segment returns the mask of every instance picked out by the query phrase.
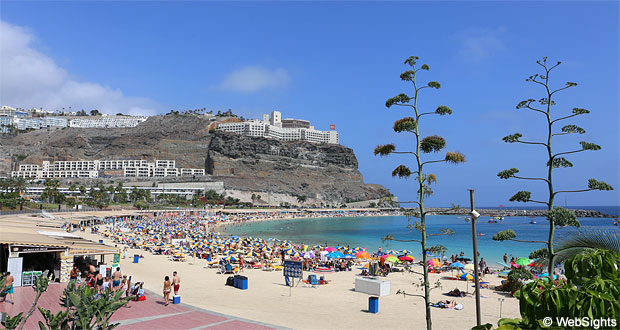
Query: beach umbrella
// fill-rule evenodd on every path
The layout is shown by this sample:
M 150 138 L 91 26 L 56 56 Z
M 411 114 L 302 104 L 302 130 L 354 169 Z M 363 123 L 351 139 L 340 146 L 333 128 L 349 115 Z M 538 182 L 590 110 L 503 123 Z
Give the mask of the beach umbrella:
M 337 251 L 333 252 L 329 253 L 328 252 L 327 257 L 332 258 L 343 258 L 344 256 L 345 255 L 340 252 Z
M 434 267 L 439 267 L 441 266 L 441 262 L 440 264 L 439 260 L 435 259 L 430 259 L 432 260 L 428 260 L 427 264 L 429 265 L 427 266 Z
M 399 253 L 399 252 L 394 250 L 391 250 L 387 251 L 387 254 L 394 255 L 398 255 Z
M 464 267 L 464 269 L 469 270 L 474 270 L 474 264 L 466 264 Z
M 344 257 L 346 259 L 354 259 L 357 258 L 353 255 L 349 254 L 345 254 Z
M 407 255 L 404 255 L 399 257 L 399 260 L 404 261 L 413 261 L 414 259 L 414 258 Z
M 464 268 L 465 266 L 464 264 L 457 262 L 453 263 L 449 266 L 452 268 Z
M 294 252 L 290 253 L 290 256 L 295 257 L 301 257 L 301 254 L 297 251 L 292 251 Z
M 380 257 L 383 259 L 385 259 L 389 257 L 395 257 L 394 255 L 390 254 L 385 254 Z
M 460 274 L 456 276 L 462 280 L 474 280 L 474 276 L 470 273 L 462 273 L 464 274 Z
M 531 262 L 531 260 L 523 257 L 524 258 L 519 258 L 515 263 L 518 265 L 522 266 L 526 266 L 530 264 Z
M 328 247 L 324 249 L 324 251 L 331 252 L 337 251 L 337 249 L 333 247 Z
M 356 254 L 356 258 L 363 259 L 370 259 L 370 256 L 368 252 L 367 251 L 363 251 L 361 252 L 360 252 Z
M 385 258 L 386 261 L 394 263 L 399 263 L 401 262 L 398 258 L 394 256 L 390 256 L 390 257 Z
M 543 268 L 544 266 L 544 265 L 540 263 L 533 262 L 528 265 L 528 266 L 534 268 Z
M 246 253 L 246 257 L 258 257 L 261 255 L 255 252 L 257 251 L 251 251 L 250 253 L 249 251 L 247 255 Z
M 502 277 L 506 278 L 508 276 L 509 270 L 504 270 L 498 273 L 498 277 Z
M 309 251 L 310 252 L 306 252 L 303 254 L 303 258 L 310 259 L 315 257 L 315 254 L 313 252 Z
M 237 261 L 237 259 L 233 256 L 226 256 L 228 257 L 224 257 L 223 260 L 233 262 Z
M 401 253 L 405 255 L 408 255 L 412 253 L 412 251 L 406 250 L 407 249 L 401 251 Z

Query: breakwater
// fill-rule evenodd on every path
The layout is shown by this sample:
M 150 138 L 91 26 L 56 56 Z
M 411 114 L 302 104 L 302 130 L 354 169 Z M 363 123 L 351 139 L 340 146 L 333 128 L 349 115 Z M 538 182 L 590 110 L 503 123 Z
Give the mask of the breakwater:
M 475 209 L 483 216 L 502 216 L 506 217 L 517 216 L 524 216 L 545 217 L 547 213 L 547 210 L 539 209 L 506 209 L 499 208 L 495 209 Z M 469 208 L 425 208 L 432 215 L 469 215 Z M 615 216 L 594 210 L 582 209 L 572 209 L 575 213 L 577 217 L 584 218 L 614 218 Z

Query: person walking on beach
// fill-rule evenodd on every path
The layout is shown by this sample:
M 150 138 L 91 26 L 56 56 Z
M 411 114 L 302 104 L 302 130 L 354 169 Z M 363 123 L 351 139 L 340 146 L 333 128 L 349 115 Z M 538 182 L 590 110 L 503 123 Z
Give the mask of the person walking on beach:
M 479 262 L 479 271 L 481 275 L 484 275 L 485 273 L 485 269 L 487 268 L 487 264 L 483 257 L 481 258 Z
M 506 265 L 508 262 L 508 256 L 506 252 L 503 257 L 503 260 Z
M 173 272 L 173 276 L 174 294 L 177 295 L 178 295 L 178 293 L 180 285 L 180 278 L 177 273 L 176 271 Z
M 170 276 L 165 276 L 163 288 L 164 304 L 166 306 L 168 305 L 169 301 L 170 298 L 169 298 L 171 290 L 171 283 L 169 277 Z
M 5 292 L 5 290 L 7 294 L 8 295 L 3 298 L 2 302 L 3 302 L 7 299 L 6 298 L 10 296 L 11 302 L 11 304 L 14 304 L 14 287 L 13 289 L 14 278 L 9 271 L 8 273 L 7 271 L 7 276 L 5 282 L 0 290 L 0 292 Z

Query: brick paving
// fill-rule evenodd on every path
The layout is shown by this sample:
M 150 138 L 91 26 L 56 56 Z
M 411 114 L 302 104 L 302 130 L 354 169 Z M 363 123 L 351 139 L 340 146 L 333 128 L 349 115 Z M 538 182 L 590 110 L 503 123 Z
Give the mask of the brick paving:
M 124 307 L 118 310 L 111 319 L 113 323 L 120 322 L 119 330 L 144 330 L 171 329 L 187 330 L 210 329 L 274 329 L 279 327 L 274 326 L 208 311 L 183 304 L 171 304 L 164 306 L 161 298 L 147 293 L 145 301 L 129 302 L 129 308 Z M 26 313 L 30 308 L 35 296 L 34 290 L 30 287 L 15 288 L 15 304 L 11 304 L 8 299 L 4 302 L 0 302 L 0 312 L 6 312 L 12 317 L 21 312 Z M 37 305 L 55 312 L 61 309 L 59 301 L 66 284 L 50 284 L 48 291 L 41 296 Z M 39 329 L 38 322 L 44 320 L 40 312 L 36 309 L 26 323 L 25 329 Z

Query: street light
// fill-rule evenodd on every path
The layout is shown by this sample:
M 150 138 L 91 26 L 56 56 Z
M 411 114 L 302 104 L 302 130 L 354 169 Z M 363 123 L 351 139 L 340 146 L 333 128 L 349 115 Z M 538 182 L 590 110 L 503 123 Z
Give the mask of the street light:
M 500 297 L 501 298 L 498 298 L 499 303 L 500 301 L 500 312 L 499 317 L 501 320 L 502 314 L 502 306 L 503 302 L 505 299 Z

